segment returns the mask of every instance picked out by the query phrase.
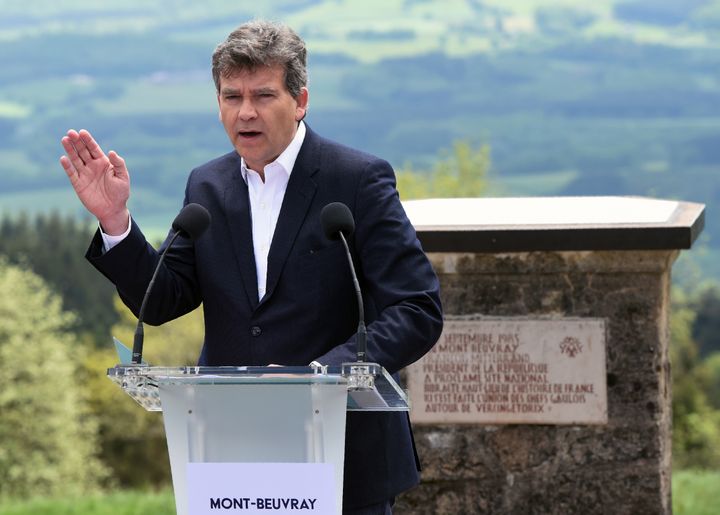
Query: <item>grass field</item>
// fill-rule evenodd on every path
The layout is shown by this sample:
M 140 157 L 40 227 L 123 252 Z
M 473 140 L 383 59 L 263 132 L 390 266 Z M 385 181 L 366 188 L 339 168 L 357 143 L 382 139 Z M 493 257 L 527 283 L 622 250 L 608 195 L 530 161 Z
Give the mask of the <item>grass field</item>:
M 16 501 L 0 502 L 0 514 L 5 515 L 175 515 L 174 499 L 171 490 L 156 493 L 136 492 L 115 492 L 103 495 L 87 496 L 80 498 L 39 499 Z
M 0 502 L 0 515 L 171 515 L 175 512 L 172 492 L 168 490 L 157 493 L 119 492 L 89 497 L 57 499 L 41 499 L 22 501 Z M 717 493 L 720 489 L 720 472 L 679 471 L 673 474 L 673 514 L 678 515 L 716 515 L 718 511 L 718 500 Z
M 673 514 L 678 515 L 717 515 L 720 509 L 720 503 L 718 499 L 718 491 L 720 491 L 720 472 L 710 472 L 680 471 L 673 474 Z

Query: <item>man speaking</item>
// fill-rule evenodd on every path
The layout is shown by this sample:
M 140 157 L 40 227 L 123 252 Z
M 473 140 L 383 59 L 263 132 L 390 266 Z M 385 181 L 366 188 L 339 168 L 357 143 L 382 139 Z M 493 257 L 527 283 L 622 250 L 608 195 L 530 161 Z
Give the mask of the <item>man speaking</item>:
M 392 374 L 421 357 L 437 340 L 443 327 L 438 282 L 398 198 L 393 170 L 386 161 L 320 137 L 303 122 L 308 106 L 308 97 L 305 43 L 293 30 L 281 24 L 253 21 L 236 28 L 212 55 L 212 72 L 217 91 L 219 117 L 235 150 L 192 170 L 187 183 L 184 202 L 204 205 L 213 219 L 208 231 L 195 241 L 180 237 L 166 255 L 145 310 L 145 321 L 159 325 L 204 305 L 205 338 L 198 364 L 210 366 L 339 364 L 356 360 L 355 333 L 358 322 L 355 294 L 342 241 L 328 239 L 323 232 L 320 213 L 325 205 L 338 201 L 349 207 L 356 227 L 348 241 L 363 293 L 367 323 L 367 360 L 381 364 Z M 125 161 L 115 152 L 104 153 L 87 130 L 71 130 L 61 140 L 66 153 L 60 161 L 81 201 L 101 225 L 86 254 L 91 263 L 115 284 L 122 299 L 137 315 L 160 254 L 148 243 L 126 208 L 131 185 Z M 347 419 L 343 513 L 354 514 L 390 514 L 394 496 L 418 483 L 418 464 L 407 413 L 349 413 Z

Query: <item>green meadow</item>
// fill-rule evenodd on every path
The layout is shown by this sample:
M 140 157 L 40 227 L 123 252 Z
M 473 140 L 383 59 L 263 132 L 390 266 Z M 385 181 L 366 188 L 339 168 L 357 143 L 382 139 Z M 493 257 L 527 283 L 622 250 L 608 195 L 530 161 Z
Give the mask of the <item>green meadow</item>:
M 0 515 L 170 515 L 174 514 L 174 499 L 171 490 L 164 490 L 159 492 L 114 492 L 109 494 L 78 498 L 40 499 L 24 501 L 12 501 L 0 502 Z M 717 515 L 717 493 L 720 489 L 720 472 L 711 472 L 680 471 L 673 474 L 673 512 L 677 515 Z

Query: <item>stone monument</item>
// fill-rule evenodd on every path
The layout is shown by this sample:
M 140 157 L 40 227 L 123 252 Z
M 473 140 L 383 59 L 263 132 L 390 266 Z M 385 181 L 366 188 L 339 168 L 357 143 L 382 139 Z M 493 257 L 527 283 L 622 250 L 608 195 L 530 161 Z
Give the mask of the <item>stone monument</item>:
M 412 406 L 411 415 L 423 471 L 422 485 L 398 498 L 394 512 L 398 514 L 549 513 L 658 514 L 671 513 L 671 395 L 668 322 L 671 266 L 681 250 L 690 248 L 704 226 L 703 204 L 631 197 L 559 197 L 549 198 L 442 199 L 404 202 L 405 207 L 439 276 L 446 324 L 439 342 L 429 354 L 403 372 Z

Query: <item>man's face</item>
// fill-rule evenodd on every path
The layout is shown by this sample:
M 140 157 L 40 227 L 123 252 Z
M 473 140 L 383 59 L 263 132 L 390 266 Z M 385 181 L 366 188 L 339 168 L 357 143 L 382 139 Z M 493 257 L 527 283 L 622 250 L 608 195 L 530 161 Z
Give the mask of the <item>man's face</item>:
M 305 116 L 308 100 L 308 88 L 302 88 L 301 93 L 294 99 L 285 87 L 283 67 L 277 65 L 249 70 L 238 71 L 229 77 L 221 77 L 218 98 L 220 119 L 235 149 L 244 159 L 248 167 L 262 174 L 264 166 L 275 160 L 291 142 L 297 129 L 297 122 Z

